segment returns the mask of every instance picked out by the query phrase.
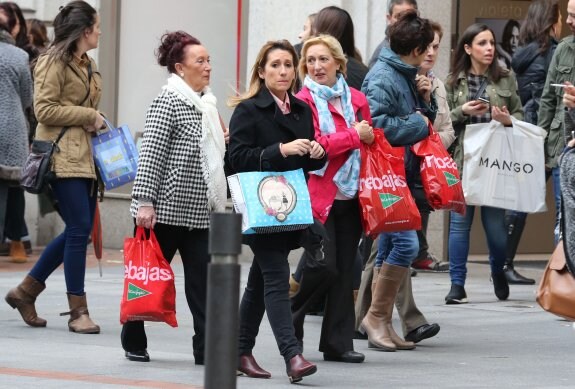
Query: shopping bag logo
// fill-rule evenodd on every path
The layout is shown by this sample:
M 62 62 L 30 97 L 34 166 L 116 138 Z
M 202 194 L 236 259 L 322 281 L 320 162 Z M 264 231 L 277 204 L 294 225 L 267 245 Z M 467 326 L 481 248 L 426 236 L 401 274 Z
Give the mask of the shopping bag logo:
M 396 188 L 403 188 L 407 187 L 407 182 L 403 176 L 394 174 L 388 170 L 388 174 L 380 177 L 375 176 L 363 178 L 360 179 L 360 191 L 367 190 L 380 190 L 384 188 L 388 188 L 395 191 L 399 190 Z
M 494 168 L 500 171 L 504 171 L 529 174 L 533 173 L 535 169 L 533 165 L 529 163 L 522 163 L 516 162 L 509 160 L 500 160 L 496 158 L 491 159 L 491 160 L 487 157 L 480 156 L 479 166 L 483 166 L 487 168 L 494 169 Z
M 448 172 L 445 171 L 443 172 L 447 182 L 448 186 L 450 187 L 460 182 L 460 180 L 454 175 Z
M 380 200 L 384 209 L 386 209 L 390 207 L 394 204 L 402 200 L 404 198 L 403 197 L 391 194 L 392 193 L 379 193 Z
M 124 278 L 130 280 L 134 280 L 143 281 L 143 284 L 146 285 L 150 282 L 163 281 L 167 281 L 173 279 L 173 276 L 169 269 L 157 267 L 158 266 L 153 267 L 145 266 L 135 266 L 131 260 L 125 266 L 125 271 Z
M 266 215 L 273 216 L 280 222 L 286 221 L 288 215 L 295 209 L 297 202 L 297 194 L 294 188 L 282 174 L 278 176 L 266 176 L 258 183 L 258 198 L 263 208 Z
M 433 155 L 426 155 L 424 161 L 421 165 L 421 171 L 426 170 L 424 169 L 434 167 L 441 170 L 444 169 L 457 169 L 457 166 L 453 159 L 449 156 L 443 157 L 444 158 L 439 158 Z
M 128 283 L 127 301 L 135 300 L 135 299 L 147 296 L 148 295 L 152 294 L 152 293 L 135 285 L 131 283 Z

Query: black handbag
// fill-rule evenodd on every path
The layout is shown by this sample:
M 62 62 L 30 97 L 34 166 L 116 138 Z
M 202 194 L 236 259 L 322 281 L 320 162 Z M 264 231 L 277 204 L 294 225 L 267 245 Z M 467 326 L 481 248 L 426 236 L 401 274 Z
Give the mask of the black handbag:
M 20 184 L 23 189 L 32 194 L 38 194 L 42 192 L 47 184 L 48 184 L 55 178 L 55 174 L 52 170 L 52 157 L 55 152 L 59 152 L 58 142 L 59 142 L 69 127 L 63 127 L 55 141 L 51 141 L 33 140 L 31 150 L 22 169 Z

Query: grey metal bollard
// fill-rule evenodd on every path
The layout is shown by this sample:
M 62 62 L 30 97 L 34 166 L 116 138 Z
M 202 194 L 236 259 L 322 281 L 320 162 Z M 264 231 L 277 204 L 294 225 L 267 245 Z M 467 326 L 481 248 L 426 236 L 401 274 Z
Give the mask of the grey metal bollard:
M 239 302 L 240 266 L 237 258 L 241 251 L 242 236 L 241 231 L 241 214 L 223 213 L 212 213 L 210 220 L 209 251 L 212 257 L 208 269 L 207 309 L 206 317 L 205 372 L 204 383 L 205 389 L 229 389 L 236 388 L 238 356 Z

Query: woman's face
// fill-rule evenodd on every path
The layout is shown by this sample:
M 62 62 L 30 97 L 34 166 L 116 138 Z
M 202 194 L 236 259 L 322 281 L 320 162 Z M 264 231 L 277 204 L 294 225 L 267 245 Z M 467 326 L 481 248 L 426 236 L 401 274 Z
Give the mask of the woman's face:
M 266 86 L 270 92 L 280 99 L 283 100 L 287 91 L 290 89 L 295 78 L 294 58 L 290 52 L 282 49 L 275 49 L 267 53 L 267 60 L 263 68 L 259 68 L 259 77 L 264 81 Z
M 100 25 L 100 19 L 99 15 L 95 15 L 95 22 L 93 26 L 92 27 L 91 31 L 87 29 L 86 32 L 86 39 L 88 47 L 88 50 L 94 49 L 98 47 L 99 38 L 101 34 Z
M 303 29 L 298 36 L 298 37 L 300 40 L 302 42 L 309 38 L 311 34 L 311 21 L 309 17 L 308 17 L 303 27 Z
M 440 42 L 439 34 L 435 33 L 433 42 L 429 45 L 424 60 L 421 65 L 420 68 L 423 73 L 426 73 L 431 70 L 434 66 L 437 59 Z
M 519 28 L 515 26 L 512 28 L 512 32 L 510 38 L 509 44 L 510 50 L 510 54 L 513 55 L 516 50 L 518 46 L 519 36 Z
M 320 43 L 312 45 L 308 48 L 305 54 L 306 65 L 307 73 L 311 79 L 321 85 L 332 86 L 337 82 L 337 72 L 340 68 L 340 66 L 335 59 L 326 45 Z
M 200 93 L 210 82 L 211 66 L 210 61 L 210 57 L 205 47 L 201 45 L 193 45 L 189 44 L 184 49 L 184 57 L 182 62 L 176 64 L 176 71 L 193 90 Z
M 485 30 L 476 35 L 472 41 L 471 45 L 465 45 L 465 49 L 466 53 L 470 56 L 472 64 L 479 65 L 482 67 L 489 67 L 493 61 L 494 57 L 495 47 L 495 41 L 493 35 L 490 30 Z

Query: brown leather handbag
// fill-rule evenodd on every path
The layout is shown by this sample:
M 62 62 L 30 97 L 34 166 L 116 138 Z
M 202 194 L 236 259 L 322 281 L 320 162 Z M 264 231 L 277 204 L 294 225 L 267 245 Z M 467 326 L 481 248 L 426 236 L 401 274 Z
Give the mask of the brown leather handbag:
M 566 253 L 564 247 L 563 240 L 560 240 L 555 249 L 544 272 L 537 291 L 537 295 L 536 299 L 539 305 L 545 310 L 556 315 L 575 322 L 575 278 L 568 269 L 566 261 Z

